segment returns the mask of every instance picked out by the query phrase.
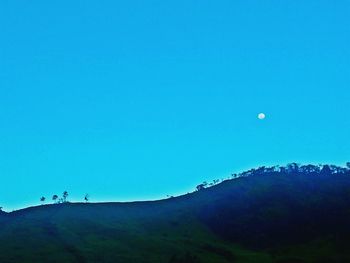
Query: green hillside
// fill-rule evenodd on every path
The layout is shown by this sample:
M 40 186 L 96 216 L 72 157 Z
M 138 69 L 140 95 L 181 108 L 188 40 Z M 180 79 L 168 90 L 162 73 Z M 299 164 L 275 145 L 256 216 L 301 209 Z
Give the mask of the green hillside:
M 254 171 L 250 176 L 228 180 L 214 186 L 183 196 L 152 202 L 116 203 L 68 203 L 38 206 L 0 215 L 0 263 L 15 262 L 72 262 L 83 263 L 87 262 L 140 263 L 167 263 L 262 262 L 350 262 L 350 177 L 347 171 L 335 173 L 330 171 L 294 172 L 264 170 L 263 172 Z

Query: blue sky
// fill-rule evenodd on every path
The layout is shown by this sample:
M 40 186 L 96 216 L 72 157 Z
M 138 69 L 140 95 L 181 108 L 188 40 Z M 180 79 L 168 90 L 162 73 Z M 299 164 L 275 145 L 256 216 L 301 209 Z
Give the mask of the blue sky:
M 350 21 L 348 17 L 350 6 L 348 1 L 105 1 L 27 1 L 5 0 L 0 3 L 0 174 L 1 178 L 0 205 L 9 210 L 38 203 L 41 195 L 48 196 L 68 190 L 72 200 L 82 200 L 85 193 L 90 193 L 92 201 L 120 201 L 154 199 L 184 193 L 193 189 L 197 183 L 223 177 L 235 172 L 261 165 L 283 164 L 293 161 L 311 163 L 326 162 L 340 164 L 350 160 L 350 88 Z M 265 112 L 268 117 L 262 121 L 257 119 L 258 112 Z

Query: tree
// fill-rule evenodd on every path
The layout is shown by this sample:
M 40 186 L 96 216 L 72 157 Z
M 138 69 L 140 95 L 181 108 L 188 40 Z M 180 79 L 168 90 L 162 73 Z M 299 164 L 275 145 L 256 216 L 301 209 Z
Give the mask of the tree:
M 329 165 L 329 169 L 330 168 L 332 174 L 341 174 L 342 172 L 342 171 L 341 167 L 334 165 Z
M 231 174 L 232 179 L 233 178 L 237 178 L 238 176 L 238 174 L 234 173 L 235 174 Z
M 62 199 L 63 197 L 63 202 L 66 203 L 67 202 L 67 198 L 69 194 L 67 193 L 69 192 L 65 191 L 63 193 Z
M 43 205 L 46 199 L 43 195 L 40 199 L 40 200 L 42 203 Z
M 199 191 L 205 189 L 206 185 L 205 186 L 202 182 L 202 184 L 200 184 L 196 186 L 196 190 Z
M 286 167 L 282 166 L 280 167 L 279 168 L 279 172 L 283 174 L 286 173 L 287 170 Z
M 272 167 L 267 167 L 264 169 L 264 173 L 273 173 L 277 171 L 278 170 L 277 166 L 270 166 Z
M 253 171 L 253 174 L 258 175 L 266 173 L 265 172 L 266 167 L 264 166 L 260 166 L 262 167 L 259 167 Z
M 287 173 L 291 174 L 292 173 L 298 173 L 299 171 L 299 164 L 295 163 L 289 163 L 291 164 L 287 164 Z
M 53 194 L 52 199 L 54 202 L 55 203 L 57 203 L 58 195 L 54 195 Z
M 328 175 L 332 174 L 332 171 L 329 165 L 323 165 L 322 169 L 321 170 L 320 174 L 324 175 Z
M 319 173 L 320 170 L 318 166 L 313 165 L 310 164 L 308 165 L 299 166 L 301 167 L 299 169 L 301 173 L 310 174 L 315 173 Z
M 350 162 L 347 162 L 346 165 L 347 168 L 350 169 Z
M 86 194 L 84 198 L 84 201 L 87 202 L 88 202 L 90 197 L 89 194 Z

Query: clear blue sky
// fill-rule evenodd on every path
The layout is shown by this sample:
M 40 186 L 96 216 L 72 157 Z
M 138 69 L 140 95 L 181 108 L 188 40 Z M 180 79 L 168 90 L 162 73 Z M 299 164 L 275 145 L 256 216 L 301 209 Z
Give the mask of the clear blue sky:
M 71 195 L 71 200 L 80 200 L 89 192 L 93 201 L 113 200 L 120 201 L 162 198 L 168 194 L 175 195 L 192 190 L 198 182 L 222 177 L 255 166 L 287 163 L 293 161 L 311 163 L 327 162 L 341 164 L 350 159 L 350 5 L 349 1 L 163 1 L 28 1 L 2 0 L 0 6 L 0 205 L 9 210 L 38 203 L 41 195 L 49 197 L 67 190 Z M 257 120 L 258 112 L 266 112 L 266 120 Z

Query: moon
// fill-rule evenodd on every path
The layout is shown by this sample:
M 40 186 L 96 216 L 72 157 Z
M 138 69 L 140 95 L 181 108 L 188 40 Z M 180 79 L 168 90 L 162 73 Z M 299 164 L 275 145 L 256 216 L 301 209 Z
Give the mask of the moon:
M 262 120 L 266 118 L 266 115 L 263 113 L 259 113 L 258 115 L 258 119 Z

